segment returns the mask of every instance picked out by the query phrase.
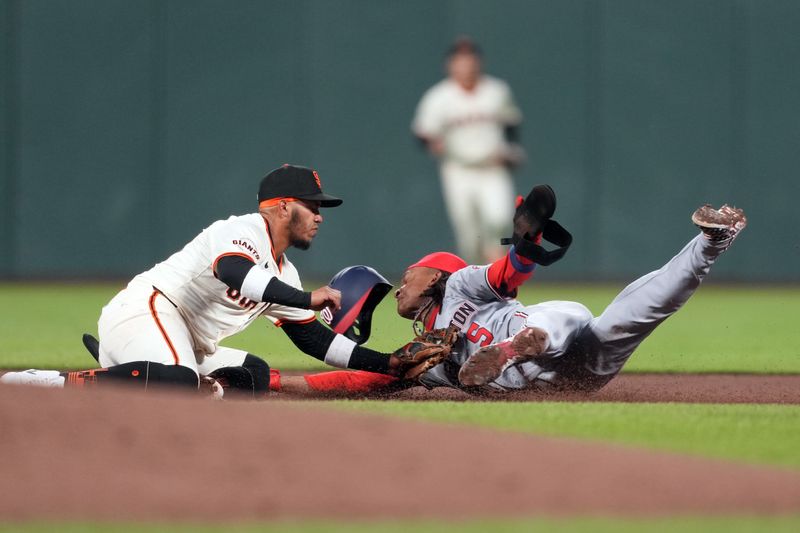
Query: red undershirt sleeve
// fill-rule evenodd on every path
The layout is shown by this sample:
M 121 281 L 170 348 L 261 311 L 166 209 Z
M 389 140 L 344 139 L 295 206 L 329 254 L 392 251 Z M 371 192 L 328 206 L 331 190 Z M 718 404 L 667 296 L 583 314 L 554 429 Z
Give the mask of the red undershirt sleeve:
M 513 245 L 505 256 L 491 264 L 487 272 L 487 278 L 489 283 L 496 292 L 503 296 L 516 296 L 517 288 L 520 286 L 532 276 L 535 268 L 535 263 L 531 260 L 517 254 Z M 541 243 L 542 237 L 540 233 L 535 240 L 536 245 Z

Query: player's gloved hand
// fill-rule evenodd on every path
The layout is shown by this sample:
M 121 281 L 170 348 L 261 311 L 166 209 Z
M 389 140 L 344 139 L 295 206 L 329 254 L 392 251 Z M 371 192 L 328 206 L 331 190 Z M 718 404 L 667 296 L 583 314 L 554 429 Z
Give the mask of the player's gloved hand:
M 554 214 L 556 206 L 556 197 L 552 188 L 548 185 L 536 185 L 524 200 L 517 199 L 517 206 L 513 220 L 514 227 L 513 236 L 509 240 L 509 244 L 517 244 L 522 238 L 534 241 L 537 235 L 542 232 L 545 224 Z
M 563 257 L 571 244 L 572 240 L 572 235 L 552 218 L 556 207 L 556 197 L 552 188 L 548 185 L 536 185 L 525 199 L 518 198 L 516 211 L 513 220 L 514 224 L 513 237 L 501 239 L 501 244 L 513 244 L 515 253 L 544 266 L 550 265 Z M 537 242 L 539 234 L 545 241 L 555 244 L 558 248 L 548 251 Z
M 446 345 L 452 347 L 458 339 L 459 332 L 460 330 L 455 326 L 451 326 L 447 328 L 435 329 L 426 331 L 417 336 L 412 340 L 426 343 Z
M 326 285 L 311 292 L 311 302 L 310 309 L 316 311 L 320 311 L 327 308 L 333 313 L 339 310 L 341 306 L 341 292 Z
M 452 326 L 445 329 L 438 329 L 424 332 L 402 347 L 393 352 L 390 357 L 390 370 L 392 374 L 404 380 L 415 380 L 426 371 L 441 363 L 450 355 L 451 349 L 458 337 L 458 328 Z

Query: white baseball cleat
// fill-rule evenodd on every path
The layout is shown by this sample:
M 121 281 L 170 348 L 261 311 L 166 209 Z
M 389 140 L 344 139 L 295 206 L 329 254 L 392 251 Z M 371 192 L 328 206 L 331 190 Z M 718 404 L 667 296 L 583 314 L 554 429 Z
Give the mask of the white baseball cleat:
M 509 339 L 482 348 L 469 357 L 460 370 L 458 376 L 459 382 L 465 386 L 482 386 L 498 378 L 506 368 L 514 364 L 529 360 L 543 353 L 549 346 L 548 334 L 542 329 L 528 326 Z
M 745 228 L 747 224 L 747 219 L 742 209 L 732 207 L 724 204 L 718 210 L 707 204 L 695 210 L 692 216 L 692 222 L 700 228 L 706 238 L 713 242 L 732 242 L 741 230 Z
M 43 370 L 29 369 L 29 370 L 17 372 L 8 372 L 0 377 L 0 383 L 4 384 L 32 386 L 49 387 L 64 387 L 65 378 L 57 371 L 53 370 Z

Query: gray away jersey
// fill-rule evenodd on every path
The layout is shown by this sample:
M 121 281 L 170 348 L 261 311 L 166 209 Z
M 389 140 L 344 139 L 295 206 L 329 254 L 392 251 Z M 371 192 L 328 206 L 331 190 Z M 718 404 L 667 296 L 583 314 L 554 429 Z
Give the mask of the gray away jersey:
M 526 318 L 525 308 L 518 300 L 504 298 L 493 289 L 486 276 L 490 265 L 479 266 L 471 265 L 452 274 L 447 282 L 445 294 L 440 312 L 435 321 L 434 328 L 445 328 L 452 324 L 460 328 L 462 334 L 455 345 L 448 361 L 430 370 L 422 381 L 430 385 L 442 385 L 459 388 L 457 376 L 458 370 L 468 357 L 483 347 L 507 339 L 524 327 Z
M 516 300 L 503 298 L 493 290 L 487 278 L 489 266 L 469 266 L 453 274 L 448 281 L 442 308 L 433 326 L 439 329 L 453 324 L 459 327 L 462 334 L 448 360 L 423 375 L 421 382 L 428 386 L 447 386 L 459 388 L 458 371 L 467 358 L 482 347 L 508 339 L 526 326 L 542 327 L 548 333 L 550 344 L 545 355 L 557 370 L 542 368 L 531 360 L 510 366 L 490 386 L 501 389 L 524 388 L 536 379 L 551 383 L 556 380 L 598 378 L 595 384 L 599 388 L 616 375 L 643 340 L 662 322 L 680 309 L 696 290 L 717 258 L 729 246 L 727 241 L 713 242 L 698 234 L 662 267 L 635 280 L 622 290 L 598 317 L 593 317 L 589 309 L 577 302 L 553 301 L 524 306 Z M 555 361 L 573 362 L 579 365 L 568 369 Z

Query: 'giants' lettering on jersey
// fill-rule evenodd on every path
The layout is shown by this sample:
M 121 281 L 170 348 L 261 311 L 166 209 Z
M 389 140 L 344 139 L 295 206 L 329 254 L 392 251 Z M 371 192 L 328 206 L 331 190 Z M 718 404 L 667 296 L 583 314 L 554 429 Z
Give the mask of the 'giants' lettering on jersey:
M 465 326 L 467 325 L 470 319 L 478 310 L 470 301 L 464 301 L 459 305 L 452 318 L 450 324 L 452 326 L 456 326 L 463 331 Z
M 255 247 L 252 243 L 245 239 L 233 239 L 232 244 L 241 248 L 252 254 L 255 257 L 256 261 L 260 261 L 260 256 Z

